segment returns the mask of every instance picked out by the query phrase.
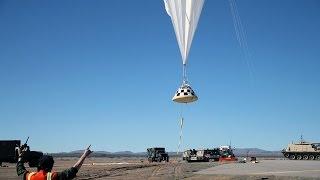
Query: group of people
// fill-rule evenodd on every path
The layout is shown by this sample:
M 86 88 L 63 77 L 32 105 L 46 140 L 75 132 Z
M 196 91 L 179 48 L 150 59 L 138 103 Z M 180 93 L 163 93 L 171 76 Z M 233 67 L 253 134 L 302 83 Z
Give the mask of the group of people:
M 19 149 L 18 154 L 20 155 L 19 156 L 16 168 L 17 168 L 17 175 L 22 177 L 23 180 L 67 180 L 75 178 L 77 173 L 81 167 L 86 158 L 92 153 L 89 146 L 84 152 L 77 162 L 70 168 L 60 172 L 56 172 L 52 171 L 53 165 L 54 165 L 54 161 L 53 157 L 48 155 L 44 155 L 40 158 L 39 163 L 37 168 L 37 172 L 31 172 L 27 170 L 26 169 L 24 165 L 24 149 Z

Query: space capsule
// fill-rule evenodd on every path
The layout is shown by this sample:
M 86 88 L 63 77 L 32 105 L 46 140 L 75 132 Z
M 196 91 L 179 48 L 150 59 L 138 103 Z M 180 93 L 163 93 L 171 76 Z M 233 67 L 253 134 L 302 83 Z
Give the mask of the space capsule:
M 172 100 L 178 103 L 190 103 L 198 100 L 198 98 L 197 96 L 189 84 L 185 83 L 183 83 L 176 92 Z

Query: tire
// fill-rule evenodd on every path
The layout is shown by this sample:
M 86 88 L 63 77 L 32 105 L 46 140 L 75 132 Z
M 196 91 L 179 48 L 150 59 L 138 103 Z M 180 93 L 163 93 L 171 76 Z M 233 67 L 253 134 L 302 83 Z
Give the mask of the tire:
M 303 160 L 308 160 L 309 158 L 310 157 L 306 154 L 307 155 L 303 155 Z
M 285 158 L 289 158 L 290 156 L 290 154 L 289 153 L 285 153 L 284 156 Z
M 296 158 L 298 160 L 302 160 L 302 156 L 301 155 L 297 155 Z
M 316 160 L 320 160 L 320 155 L 317 155 L 316 158 Z
M 309 160 L 314 160 L 315 159 L 314 155 L 309 155 Z
M 292 154 L 292 155 L 289 156 L 289 159 L 293 160 L 296 159 L 296 156 Z

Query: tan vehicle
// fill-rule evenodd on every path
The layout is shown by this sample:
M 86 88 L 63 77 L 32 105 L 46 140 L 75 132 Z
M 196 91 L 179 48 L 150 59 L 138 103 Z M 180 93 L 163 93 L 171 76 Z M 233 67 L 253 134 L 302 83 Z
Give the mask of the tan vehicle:
M 320 160 L 320 143 L 311 143 L 301 140 L 300 142 L 296 143 L 289 144 L 287 148 L 282 150 L 283 155 L 287 158 L 293 160 Z
M 187 150 L 183 152 L 183 160 L 187 161 L 188 162 L 197 162 L 195 161 L 202 162 L 208 162 L 210 159 L 210 155 L 207 150 L 199 149 L 201 150 L 189 149 L 191 150 Z

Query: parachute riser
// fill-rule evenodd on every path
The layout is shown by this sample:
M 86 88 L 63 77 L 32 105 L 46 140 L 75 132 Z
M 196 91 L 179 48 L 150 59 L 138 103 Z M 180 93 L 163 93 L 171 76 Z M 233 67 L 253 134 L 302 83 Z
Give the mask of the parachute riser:
M 182 74 L 183 78 L 183 84 L 188 84 L 187 73 L 187 68 L 186 64 L 183 64 Z
M 184 121 L 184 117 L 183 110 L 185 105 L 186 108 L 187 104 L 188 103 L 184 103 L 180 105 L 182 106 L 181 107 L 179 121 L 179 127 L 180 131 L 179 134 L 179 138 L 178 149 L 177 154 L 178 156 L 181 152 L 183 144 L 183 133 Z

